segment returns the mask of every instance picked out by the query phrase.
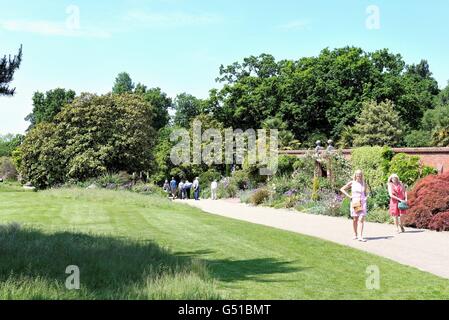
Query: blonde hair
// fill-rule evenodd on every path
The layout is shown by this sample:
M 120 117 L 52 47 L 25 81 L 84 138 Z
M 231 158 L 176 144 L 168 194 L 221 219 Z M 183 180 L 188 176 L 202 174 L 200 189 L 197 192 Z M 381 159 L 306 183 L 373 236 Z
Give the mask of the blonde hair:
M 402 184 L 402 183 L 398 175 L 397 174 L 394 174 L 390 175 L 390 176 L 387 181 L 387 183 L 392 183 L 393 178 L 397 178 L 399 183 Z
M 365 184 L 364 175 L 362 170 L 356 170 L 353 175 L 353 181 L 356 181 L 357 174 L 360 174 L 361 176 L 362 184 Z

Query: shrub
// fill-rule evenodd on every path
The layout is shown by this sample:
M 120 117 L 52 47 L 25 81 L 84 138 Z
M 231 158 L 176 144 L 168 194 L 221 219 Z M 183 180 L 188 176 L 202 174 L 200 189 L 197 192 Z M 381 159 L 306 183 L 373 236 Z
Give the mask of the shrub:
M 368 212 L 366 219 L 368 222 L 383 223 L 392 223 L 393 221 L 391 216 L 389 213 L 389 211 L 381 208 L 375 208 Z
M 258 189 L 252 194 L 251 199 L 251 204 L 256 205 L 256 206 L 261 204 L 269 198 L 270 194 L 268 190 L 266 189 Z
M 430 224 L 433 218 L 439 214 L 449 210 L 449 172 L 441 175 L 431 175 L 419 180 L 409 195 L 409 201 L 410 209 L 404 219 L 404 223 L 408 226 L 419 228 L 430 228 Z M 434 223 L 440 223 L 441 219 L 435 218 Z M 444 214 L 443 218 L 446 217 Z
M 156 185 L 149 183 L 138 183 L 132 187 L 131 191 L 142 194 L 147 195 L 154 195 L 152 194 L 159 195 L 165 197 L 168 195 L 161 188 Z
M 278 169 L 276 173 L 278 175 L 290 175 L 293 173 L 294 169 L 294 165 L 297 159 L 297 157 L 288 155 L 280 155 L 278 158 Z
M 391 156 L 391 149 L 384 147 L 362 147 L 360 148 L 355 148 L 352 152 L 351 162 L 354 170 L 361 169 L 364 173 L 365 179 L 371 189 L 375 189 L 381 187 L 386 183 L 388 172 L 389 157 Z
M 429 228 L 432 230 L 439 231 L 449 231 L 449 211 L 441 213 L 440 213 L 432 217 L 432 218 L 429 224 Z
M 368 197 L 368 202 L 372 204 L 372 208 L 375 208 L 386 209 L 389 207 L 390 199 L 387 187 L 381 187 L 374 189 L 371 193 L 369 199 Z
M 293 208 L 297 206 L 298 202 L 298 195 L 293 193 L 291 195 L 287 196 L 286 197 L 284 203 L 285 208 Z
M 104 174 L 96 179 L 95 179 L 97 184 L 103 187 L 105 187 L 109 185 L 113 185 L 118 186 L 130 181 L 130 176 L 122 172 L 118 174 L 112 173 L 108 173 Z
M 251 197 L 253 193 L 253 191 L 251 190 L 241 190 L 239 193 L 240 202 L 242 203 L 249 204 L 251 201 Z
M 241 190 L 245 190 L 249 188 L 251 183 L 250 184 L 250 180 L 248 172 L 244 170 L 238 170 L 234 171 L 231 178 L 233 183 Z
M 298 184 L 296 183 L 295 179 L 293 179 L 289 176 L 277 176 L 273 177 L 269 184 L 273 187 L 274 185 L 273 191 L 275 191 L 275 196 L 282 196 L 287 192 L 290 190 L 296 189 L 298 188 Z
M 438 174 L 438 170 L 432 167 L 427 166 L 423 166 L 421 174 L 422 179 L 423 178 L 429 175 L 434 175 Z
M 16 168 L 14 164 L 11 159 L 12 158 L 6 157 L 0 157 L 0 178 L 4 179 L 5 180 L 16 180 L 18 175 Z
M 348 216 L 349 218 L 350 214 L 351 201 L 349 198 L 345 197 L 342 201 L 340 205 L 340 216 Z
M 342 200 L 341 196 L 336 195 L 334 191 L 322 191 L 320 195 L 319 201 L 312 201 L 310 204 L 310 208 L 306 211 L 312 214 L 322 215 L 335 216 L 342 216 L 341 206 L 342 204 Z M 348 214 L 346 212 L 343 216 Z
M 403 183 L 409 186 L 411 186 L 419 179 L 420 175 L 420 158 L 417 156 L 410 156 L 404 153 L 400 153 L 395 155 L 392 160 L 390 165 L 389 174 L 395 173 L 399 176 Z
M 237 195 L 239 190 L 237 185 L 229 178 L 225 178 L 218 184 L 217 193 L 217 197 L 221 199 L 231 198 L 235 198 Z

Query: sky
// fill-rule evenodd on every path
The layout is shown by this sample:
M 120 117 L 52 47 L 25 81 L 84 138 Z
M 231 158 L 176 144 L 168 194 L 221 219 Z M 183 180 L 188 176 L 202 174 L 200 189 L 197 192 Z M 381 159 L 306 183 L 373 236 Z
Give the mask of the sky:
M 24 119 L 32 110 L 32 96 L 35 91 L 43 92 L 59 87 L 82 92 L 106 93 L 110 91 L 117 73 L 127 71 L 135 83 L 141 82 L 149 87 L 159 87 L 172 98 L 183 91 L 205 99 L 210 89 L 221 87 L 215 81 L 221 64 L 227 65 L 251 55 L 269 53 L 280 59 L 298 59 L 305 56 L 317 56 L 322 49 L 348 46 L 357 46 L 369 51 L 387 48 L 392 52 L 401 54 L 408 65 L 427 58 L 431 69 L 441 88 L 445 87 L 449 78 L 449 63 L 447 56 L 449 49 L 449 1 L 445 0 L 316 0 L 312 1 L 294 0 L 102 0 L 95 1 L 79 0 L 13 0 L 0 0 L 0 55 L 13 54 L 23 45 L 23 61 L 12 84 L 16 89 L 15 97 L 0 97 L 0 134 L 24 132 L 29 125 Z

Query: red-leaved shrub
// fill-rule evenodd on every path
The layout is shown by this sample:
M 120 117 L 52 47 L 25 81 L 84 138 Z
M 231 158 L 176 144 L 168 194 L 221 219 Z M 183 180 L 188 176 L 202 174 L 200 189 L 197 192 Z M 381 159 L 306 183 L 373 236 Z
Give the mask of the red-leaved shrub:
M 434 216 L 431 220 L 429 226 L 430 229 L 438 231 L 449 231 L 449 211 L 447 212 L 440 213 Z
M 405 225 L 418 228 L 425 228 L 440 231 L 449 230 L 448 226 L 449 224 L 449 172 L 441 175 L 434 175 L 428 176 L 420 180 L 409 194 L 409 201 L 410 209 L 408 210 L 408 214 L 403 217 Z

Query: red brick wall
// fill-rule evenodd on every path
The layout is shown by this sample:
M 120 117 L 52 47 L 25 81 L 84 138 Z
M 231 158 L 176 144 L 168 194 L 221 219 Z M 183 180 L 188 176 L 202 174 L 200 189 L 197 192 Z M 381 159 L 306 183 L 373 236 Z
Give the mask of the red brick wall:
M 447 148 L 396 148 L 392 150 L 397 153 L 405 153 L 411 155 L 419 156 L 421 161 L 424 165 L 431 166 L 435 168 L 441 172 L 449 172 L 449 147 Z M 300 156 L 305 154 L 308 150 L 295 150 L 293 151 L 286 151 L 280 153 L 290 154 Z M 351 150 L 347 149 L 342 151 L 346 158 L 350 159 L 351 155 Z

